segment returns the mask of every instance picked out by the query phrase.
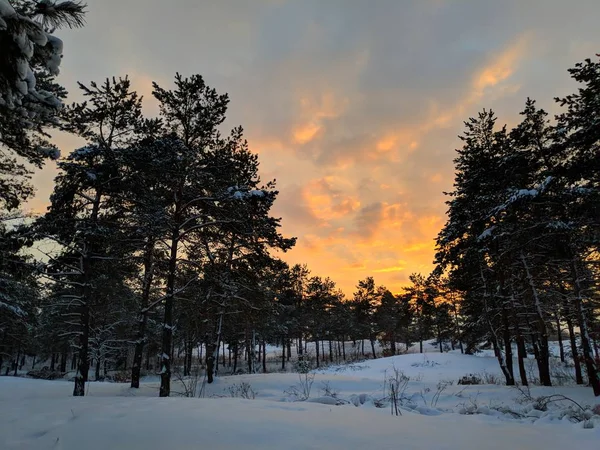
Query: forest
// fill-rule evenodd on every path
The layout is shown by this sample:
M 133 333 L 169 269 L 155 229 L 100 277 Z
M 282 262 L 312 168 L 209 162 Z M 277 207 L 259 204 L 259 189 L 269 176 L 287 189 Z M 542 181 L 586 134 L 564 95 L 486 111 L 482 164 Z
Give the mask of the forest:
M 294 247 L 297 239 L 280 232 L 282 218 L 273 217 L 272 208 L 279 194 L 274 180 L 261 180 L 258 155 L 252 152 L 241 127 L 224 128 L 230 98 L 207 85 L 202 76 L 175 73 L 171 86 L 153 84 L 152 98 L 161 112 L 154 118 L 142 113 L 142 99 L 126 76 L 78 84 L 85 101 L 72 103 L 57 79 L 63 46 L 53 30 L 84 26 L 85 4 L 68 1 L 0 0 L 0 303 L 0 373 L 14 376 L 30 360 L 33 375 L 46 376 L 74 371 L 73 396 L 84 396 L 87 381 L 110 379 L 138 387 L 144 374 L 160 375 L 160 397 L 170 396 L 172 380 L 201 370 L 209 384 L 217 374 L 267 372 L 267 345 L 278 345 L 283 351 L 277 368 L 303 363 L 315 368 L 357 358 L 377 358 L 401 354 L 413 345 L 434 339 L 441 352 L 456 350 L 469 354 L 492 348 L 507 385 L 552 384 L 550 342 L 558 342 L 560 362 L 574 368 L 577 384 L 586 384 L 600 397 L 600 59 L 597 54 L 566 71 L 578 88 L 572 94 L 555 99 L 560 112 L 553 117 L 526 98 L 519 123 L 511 128 L 501 125 L 491 109 L 466 119 L 455 161 L 454 189 L 447 193 L 447 220 L 436 239 L 435 268 L 430 274 L 413 273 L 402 292 L 392 292 L 366 273 L 347 297 L 326 274 L 314 274 L 305 264 L 288 265 L 281 255 Z M 45 214 L 25 214 L 24 206 L 34 193 L 30 176 L 52 159 L 59 169 Z M 53 143 L 51 132 L 71 133 L 87 143 L 67 154 Z M 533 380 L 524 363 L 530 356 L 536 360 L 537 378 Z M 347 355 L 348 341 L 357 351 Z

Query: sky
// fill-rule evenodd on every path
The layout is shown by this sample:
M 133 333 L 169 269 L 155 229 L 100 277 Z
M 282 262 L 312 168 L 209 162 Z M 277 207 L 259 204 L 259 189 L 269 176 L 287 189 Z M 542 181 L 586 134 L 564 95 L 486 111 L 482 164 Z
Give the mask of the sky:
M 155 116 L 157 108 L 151 97 L 151 81 L 170 88 L 176 71 L 184 75 L 199 74 L 220 93 L 228 92 L 231 99 L 226 127 L 243 126 L 251 149 L 260 155 L 262 180 L 276 179 L 280 193 L 273 212 L 282 219 L 282 233 L 299 238 L 295 248 L 281 257 L 291 264 L 306 263 L 314 275 L 331 277 L 349 297 L 360 279 L 373 275 L 376 283 L 398 293 L 413 272 L 428 274 L 433 267 L 434 239 L 445 222 L 445 193 L 453 188 L 453 161 L 464 121 L 484 108 L 495 110 L 501 124 L 515 125 L 527 97 L 535 98 L 540 106 L 552 113 L 559 111 L 552 99 L 577 89 L 566 69 L 600 51 L 599 0 L 273 0 L 88 0 L 87 23 L 83 29 L 57 31 L 65 45 L 59 80 L 70 92 L 69 101 L 81 100 L 76 83 L 128 75 L 135 89 L 145 96 L 144 113 Z M 45 210 L 57 170 L 51 164 L 33 177 L 38 193 L 28 206 L 37 212 Z M 69 136 L 54 136 L 64 156 L 82 143 Z

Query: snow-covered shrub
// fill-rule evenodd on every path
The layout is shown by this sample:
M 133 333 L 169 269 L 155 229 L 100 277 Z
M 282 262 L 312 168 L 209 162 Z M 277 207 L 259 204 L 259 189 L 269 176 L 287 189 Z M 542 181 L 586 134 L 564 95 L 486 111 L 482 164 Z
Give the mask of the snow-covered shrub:
M 46 365 L 42 369 L 38 370 L 32 370 L 26 373 L 27 377 L 38 379 L 52 380 L 62 378 L 66 375 L 59 371 L 51 371 Z
M 183 390 L 182 392 L 173 392 L 173 393 L 181 396 L 193 398 L 197 397 L 199 380 L 200 378 L 200 371 L 197 366 L 190 376 L 184 377 L 181 372 L 177 371 L 174 374 L 175 377 L 178 383 L 182 386 Z M 204 382 L 201 390 L 202 392 L 204 387 Z
M 324 381 L 320 384 L 322 385 L 321 390 L 323 394 L 324 397 L 327 397 L 338 398 L 339 392 L 332 387 L 331 386 L 329 381 Z
M 239 384 L 234 384 L 230 386 L 226 389 L 230 397 L 234 398 L 255 399 L 258 393 L 254 390 L 250 384 L 251 383 L 243 382 Z
M 478 376 L 474 374 L 467 374 L 469 375 L 465 375 L 458 380 L 457 384 L 460 385 L 478 385 L 483 384 L 481 377 Z
M 294 370 L 300 374 L 304 374 L 309 372 L 312 370 L 312 366 L 311 362 L 307 359 L 298 359 L 294 364 Z
M 559 360 L 552 358 L 550 361 L 550 375 L 554 385 L 558 386 L 562 386 L 571 384 L 575 384 L 576 381 L 573 366 L 568 366 L 570 365 L 564 363 Z
M 434 367 L 440 365 L 438 362 L 431 360 L 425 356 L 422 362 L 416 362 L 411 364 L 412 367 Z
M 310 396 L 312 386 L 314 382 L 315 374 L 310 372 L 303 373 L 298 374 L 299 379 L 298 383 L 289 387 L 284 393 L 291 397 L 295 401 L 302 401 L 307 400 Z
M 382 407 L 389 403 L 391 406 L 391 411 L 392 415 L 401 415 L 400 407 L 405 400 L 407 400 L 405 394 L 410 378 L 401 370 L 393 366 L 389 376 L 387 370 L 385 373 L 383 393 L 385 394 L 379 403 L 382 405 L 375 405 Z

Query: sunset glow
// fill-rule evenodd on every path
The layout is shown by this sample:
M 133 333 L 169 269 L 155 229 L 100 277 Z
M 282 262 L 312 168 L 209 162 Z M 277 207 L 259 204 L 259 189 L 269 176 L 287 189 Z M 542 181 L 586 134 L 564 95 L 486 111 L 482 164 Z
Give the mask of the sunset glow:
M 444 192 L 452 189 L 454 156 L 463 122 L 483 108 L 493 107 L 502 123 L 515 123 L 527 97 L 538 98 L 541 107 L 555 113 L 556 108 L 548 99 L 573 90 L 566 68 L 598 51 L 599 34 L 595 1 L 567 2 L 548 0 L 543 7 L 518 0 L 468 2 L 436 0 L 412 1 L 295 1 L 289 0 L 223 1 L 129 1 L 105 0 L 89 2 L 86 26 L 80 30 L 59 32 L 66 48 L 59 81 L 70 91 L 70 100 L 81 100 L 75 82 L 100 81 L 107 77 L 129 75 L 136 90 L 145 96 L 145 112 L 150 116 L 157 112 L 151 97 L 152 80 L 169 87 L 176 70 L 186 76 L 197 72 L 220 93 L 228 92 L 231 100 L 226 127 L 243 126 L 251 149 L 260 155 L 263 181 L 276 179 L 280 194 L 275 206 L 275 215 L 282 218 L 283 233 L 298 237 L 297 247 L 282 257 L 290 263 L 306 263 L 314 275 L 331 277 L 350 296 L 358 280 L 369 276 L 398 293 L 413 272 L 430 273 L 434 254 L 434 239 L 445 222 Z M 33 177 L 39 193 L 28 207 L 41 212 L 48 202 L 55 170 L 50 165 Z M 68 135 L 54 136 L 64 155 L 81 143 Z M 117 3 L 122 14 L 110 14 Z

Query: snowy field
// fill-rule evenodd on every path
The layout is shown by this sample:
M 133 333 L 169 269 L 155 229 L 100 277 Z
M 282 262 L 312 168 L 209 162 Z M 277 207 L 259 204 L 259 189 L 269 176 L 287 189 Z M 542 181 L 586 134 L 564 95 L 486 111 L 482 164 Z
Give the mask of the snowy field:
M 139 390 L 130 389 L 127 384 L 90 382 L 84 398 L 71 398 L 72 383 L 65 381 L 46 381 L 0 376 L 0 449 L 145 449 L 312 449 L 531 449 L 600 448 L 600 416 L 591 414 L 597 402 L 590 388 L 574 386 L 532 388 L 529 400 L 515 388 L 491 384 L 458 386 L 459 378 L 471 373 L 492 381 L 500 375 L 494 357 L 431 352 L 424 354 L 410 354 L 327 368 L 315 373 L 308 400 L 298 401 L 304 390 L 306 376 L 292 373 L 255 374 L 219 377 L 202 391 L 202 398 L 173 397 L 165 399 L 157 398 L 159 380 L 147 378 Z M 393 415 L 394 403 L 390 401 L 390 378 L 397 380 L 398 415 Z M 563 395 L 575 401 L 555 401 L 542 408 L 538 396 Z M 175 381 L 172 391 L 185 392 L 185 387 Z M 202 388 L 201 380 L 196 391 L 199 396 Z

